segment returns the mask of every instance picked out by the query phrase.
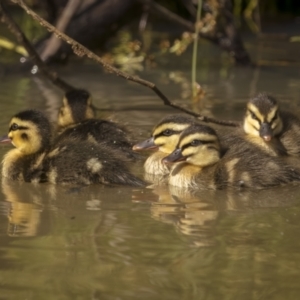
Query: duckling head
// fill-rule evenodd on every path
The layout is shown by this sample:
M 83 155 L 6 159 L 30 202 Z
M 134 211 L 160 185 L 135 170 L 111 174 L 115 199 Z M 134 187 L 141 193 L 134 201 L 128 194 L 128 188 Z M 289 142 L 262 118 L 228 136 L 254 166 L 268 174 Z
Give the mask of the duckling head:
M 59 112 L 58 121 L 58 126 L 63 127 L 68 126 L 82 121 L 88 119 L 95 118 L 94 108 L 93 110 L 91 95 L 85 90 L 79 89 L 75 89 L 66 93 L 63 99 L 63 102 Z
M 49 147 L 50 143 L 51 135 L 51 126 L 48 120 L 43 113 L 37 110 L 27 110 L 19 113 L 14 116 L 11 120 L 9 124 L 9 130 L 8 137 L 13 145 L 22 153 L 25 155 L 33 154 Z M 4 142 L 8 139 L 3 139 Z
M 177 146 L 175 150 L 169 155 L 162 160 L 165 163 L 172 163 L 184 161 L 192 165 L 200 167 L 204 167 L 212 165 L 218 162 L 220 158 L 220 146 L 218 137 L 215 131 L 210 127 L 203 125 L 199 124 L 195 124 L 183 131 L 181 135 Z
M 275 98 L 267 94 L 261 93 L 256 96 L 249 101 L 247 105 L 247 111 L 244 120 L 243 126 L 245 133 L 254 136 L 261 137 L 264 141 L 269 142 L 275 136 L 281 133 L 283 126 L 282 120 L 279 111 L 279 107 Z
M 193 117 L 180 114 L 175 115 L 171 115 L 164 118 L 155 126 L 153 130 L 150 138 L 133 146 L 133 150 L 137 151 L 142 150 L 158 150 L 164 153 L 169 154 L 175 149 L 180 137 L 181 132 L 187 128 L 196 121 Z

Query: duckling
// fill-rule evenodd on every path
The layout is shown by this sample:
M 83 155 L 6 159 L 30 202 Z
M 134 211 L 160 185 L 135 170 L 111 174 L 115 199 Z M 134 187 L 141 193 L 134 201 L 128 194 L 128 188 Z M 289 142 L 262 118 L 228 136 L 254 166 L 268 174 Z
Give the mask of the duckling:
M 243 123 L 243 129 L 246 134 L 246 138 L 251 142 L 267 152 L 268 153 L 274 156 L 279 156 L 283 155 L 296 156 L 300 156 L 300 121 L 296 116 L 291 113 L 280 110 L 276 99 L 268 94 L 260 93 L 249 101 L 247 105 L 247 111 Z
M 119 155 L 120 159 L 123 155 L 124 160 L 134 161 L 140 158 L 138 154 L 131 150 L 133 144 L 128 138 L 128 133 L 126 129 L 111 121 L 99 119 L 95 119 L 95 113 L 92 105 L 92 101 L 89 93 L 84 90 L 73 90 L 66 93 L 63 99 L 63 104 L 60 110 L 58 118 L 58 134 L 53 144 L 59 144 L 68 138 L 77 141 L 87 141 L 87 140 L 96 144 L 100 143 L 120 150 Z
M 244 187 L 253 188 L 264 188 L 294 182 L 300 182 L 300 168 L 294 168 L 282 159 L 277 157 L 272 157 L 255 147 L 244 147 L 242 152 L 235 148 L 229 149 L 222 155 L 222 145 L 215 131 L 211 128 L 205 125 L 195 124 L 186 129 L 181 135 L 177 148 L 173 153 L 163 159 L 163 163 L 180 162 L 174 166 L 170 172 L 169 179 L 169 184 L 176 186 L 188 188 L 221 189 L 227 187 L 233 187 L 240 188 Z
M 158 150 L 150 156 L 147 159 L 144 165 L 144 169 L 146 173 L 151 174 L 162 176 L 169 174 L 169 169 L 166 164 L 162 163 L 162 159 L 169 154 L 174 150 L 178 142 L 179 138 L 181 132 L 195 122 L 194 118 L 186 115 L 178 114 L 170 115 L 164 118 L 156 125 L 152 131 L 150 138 L 137 144 L 133 146 L 133 151 L 150 150 Z
M 92 106 L 92 99 L 90 94 L 86 90 L 80 89 L 75 89 L 66 93 L 64 97 L 62 102 L 63 102 L 59 112 L 58 119 L 58 125 L 61 129 L 87 119 L 95 118 L 95 112 Z
M 13 144 L 16 148 L 10 151 L 4 156 L 2 170 L 3 177 L 15 180 L 30 182 L 46 182 L 68 184 L 91 184 L 95 183 L 112 184 L 120 184 L 136 186 L 144 186 L 144 182 L 130 173 L 124 163 L 118 158 L 119 152 L 105 145 L 92 143 L 87 141 L 83 142 L 68 140 L 63 141 L 58 145 L 51 146 L 51 127 L 49 121 L 42 112 L 35 110 L 26 110 L 15 115 L 10 122 L 9 132 L 8 136 Z
M 2 163 L 2 177 L 10 179 L 28 182 L 39 181 L 41 174 L 42 162 L 47 152 L 50 148 L 51 136 L 51 126 L 49 122 L 41 112 L 36 110 L 26 110 L 15 115 L 11 120 L 9 124 L 9 129 L 8 136 L 1 139 L 1 142 L 5 142 L 10 141 L 15 148 L 9 151 L 4 157 Z

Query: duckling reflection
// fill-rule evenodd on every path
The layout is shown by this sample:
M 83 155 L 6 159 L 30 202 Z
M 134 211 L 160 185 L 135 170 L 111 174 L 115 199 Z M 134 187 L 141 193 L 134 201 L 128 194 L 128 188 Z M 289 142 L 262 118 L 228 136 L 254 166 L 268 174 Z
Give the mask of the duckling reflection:
M 22 183 L 9 181 L 4 179 L 2 182 L 2 191 L 10 205 L 10 210 L 8 214 L 8 228 L 7 233 L 9 236 L 20 237 L 25 237 L 36 236 L 38 232 L 39 225 L 41 220 L 42 204 L 40 192 L 35 186 Z
M 133 144 L 130 140 L 128 131 L 125 128 L 114 122 L 102 119 L 96 119 L 91 97 L 87 91 L 83 90 L 71 90 L 65 94 L 62 105 L 59 112 L 58 121 L 58 135 L 53 143 L 58 145 L 66 140 L 87 141 L 97 144 L 105 145 L 114 148 L 116 152 L 119 149 L 119 156 L 123 158 L 126 161 L 135 161 L 141 157 L 131 149 Z
M 153 191 L 154 194 L 158 195 L 158 200 L 152 203 L 151 210 L 151 216 L 155 219 L 165 223 L 174 225 L 177 230 L 184 235 L 189 236 L 193 239 L 193 244 L 199 247 L 213 245 L 213 238 L 211 235 L 211 229 L 219 214 L 215 206 L 215 191 L 210 191 L 205 193 L 189 191 L 190 190 L 171 187 L 156 187 Z
M 144 165 L 144 169 L 146 174 L 153 174 L 154 176 L 149 175 L 146 180 L 158 183 L 162 181 L 165 176 L 169 174 L 169 169 L 167 165 L 162 163 L 162 159 L 169 154 L 174 150 L 178 142 L 179 138 L 181 132 L 195 122 L 195 119 L 189 116 L 184 115 L 180 114 L 170 115 L 164 118 L 155 126 L 153 130 L 150 138 L 133 146 L 133 150 L 137 151 L 146 150 L 158 150 L 150 156 L 147 159 Z M 159 176 L 159 178 L 155 180 L 155 176 Z
M 253 188 L 263 188 L 295 182 L 300 182 L 300 170 L 291 165 L 287 164 L 284 160 L 276 157 L 271 157 L 258 149 L 249 147 L 238 150 L 234 148 L 229 150 L 222 156 L 222 146 L 216 133 L 213 129 L 207 126 L 198 124 L 194 124 L 188 128 L 182 133 L 176 150 L 171 154 L 162 160 L 167 163 L 172 162 L 180 162 L 173 167 L 169 177 L 169 184 L 184 188 L 201 189 L 221 189 L 227 187 L 231 187 L 240 188 L 244 187 Z
M 259 147 L 268 153 L 275 156 L 285 155 L 298 156 L 300 155 L 300 122 L 299 118 L 292 114 L 292 113 L 280 110 L 277 100 L 273 97 L 265 93 L 261 93 L 249 101 L 247 105 L 247 111 L 243 123 L 243 127 L 247 140 Z
M 254 237 L 243 235 L 238 226 L 243 226 L 248 231 L 248 222 L 253 222 L 253 218 L 255 219 L 261 215 L 265 215 L 268 210 L 272 210 L 276 207 L 289 207 L 299 203 L 299 187 L 275 187 L 274 189 L 256 190 L 241 190 L 239 191 L 231 189 L 225 190 L 213 190 L 199 191 L 184 189 L 173 186 L 168 187 L 157 187 L 152 191 L 157 196 L 157 200 L 152 202 L 151 211 L 151 216 L 156 220 L 164 223 L 173 225 L 178 232 L 188 237 L 193 246 L 200 247 L 205 247 L 210 246 L 218 242 L 218 238 L 222 237 L 227 229 L 218 225 L 223 223 L 231 226 L 235 226 L 238 233 L 236 237 L 228 237 L 229 239 L 242 244 L 252 242 Z M 229 221 L 233 219 L 237 221 Z

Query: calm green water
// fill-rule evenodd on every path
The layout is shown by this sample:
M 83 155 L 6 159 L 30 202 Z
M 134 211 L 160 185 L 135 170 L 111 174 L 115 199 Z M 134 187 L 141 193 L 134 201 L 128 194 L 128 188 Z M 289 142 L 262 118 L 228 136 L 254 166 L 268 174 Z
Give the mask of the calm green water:
M 300 295 L 300 187 L 291 186 L 256 192 L 221 191 L 215 192 L 205 191 L 194 194 L 188 194 L 176 189 L 139 189 L 93 186 L 75 189 L 50 185 L 10 184 L 3 182 L 1 187 L 0 204 L 0 299 L 179 299 L 299 299 Z M 242 116 L 246 99 L 259 91 L 269 91 L 279 98 L 285 108 L 300 112 L 300 84 L 299 57 L 293 56 L 296 46 L 270 40 L 249 45 L 254 57 L 264 60 L 284 60 L 295 58 L 295 62 L 285 67 L 275 66 L 258 69 L 229 68 L 222 62 L 225 56 L 212 46 L 205 44 L 201 47 L 201 54 L 209 59 L 199 64 L 198 77 L 206 92 L 206 98 L 195 107 L 204 113 L 221 118 L 238 119 Z M 72 66 L 63 67 L 58 71 L 73 84 L 90 90 L 98 107 L 114 110 L 113 118 L 128 125 L 138 140 L 145 138 L 155 123 L 163 116 L 174 111 L 163 106 L 153 93 L 145 88 L 104 73 L 91 63 L 83 64 L 76 63 Z M 45 110 L 54 121 L 62 94 L 48 83 L 38 78 L 20 74 L 3 72 L 0 83 L 0 131 L 5 133 L 10 116 L 23 109 L 36 108 Z M 189 54 L 182 57 L 169 57 L 169 62 L 161 61 L 162 68 L 145 70 L 140 76 L 156 82 L 169 97 L 189 105 L 188 101 L 181 100 L 190 75 Z M 10 148 L 4 145 L 0 150 L 1 156 Z

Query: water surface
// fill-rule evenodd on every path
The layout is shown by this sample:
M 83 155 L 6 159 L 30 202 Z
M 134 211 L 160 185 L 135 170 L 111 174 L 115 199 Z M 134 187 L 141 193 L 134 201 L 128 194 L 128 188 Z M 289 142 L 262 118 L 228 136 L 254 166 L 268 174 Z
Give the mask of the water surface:
M 0 207 L 0 299 L 193 299 L 298 299 L 300 294 L 300 244 L 299 240 L 300 222 L 300 187 L 290 186 L 260 191 L 203 191 L 196 193 L 189 193 L 173 188 L 138 189 L 96 186 L 71 188 L 57 186 L 10 183 L 3 181 L 1 186 Z M 283 41 L 266 40 L 247 44 L 254 57 L 273 64 L 257 69 L 234 68 L 223 62 L 224 56 L 218 49 L 205 43 L 200 48 L 200 54 L 208 58 L 199 62 L 198 78 L 206 93 L 206 97 L 193 107 L 201 113 L 224 119 L 240 119 L 244 113 L 245 103 L 249 97 L 260 91 L 271 92 L 278 97 L 285 108 L 299 112 L 300 97 L 299 60 L 291 63 L 285 61 L 295 52 L 295 45 L 285 44 L 285 51 L 278 51 Z M 59 73 L 74 85 L 88 89 L 94 95 L 94 104 L 107 110 L 100 115 L 111 118 L 127 125 L 138 140 L 147 137 L 153 125 L 165 115 L 175 111 L 164 106 L 151 90 L 106 73 L 90 62 L 83 64 L 79 62 L 58 69 Z M 55 120 L 62 93 L 41 78 L 20 74 L 3 72 L 0 85 L 1 132 L 5 133 L 10 116 L 23 109 L 38 108 L 46 111 L 51 119 Z M 181 57 L 170 57 L 155 69 L 145 69 L 140 75 L 144 78 L 155 82 L 169 98 L 191 107 L 190 101 L 184 99 L 190 74 L 190 52 Z M 1 157 L 10 147 L 5 146 L 0 148 Z

